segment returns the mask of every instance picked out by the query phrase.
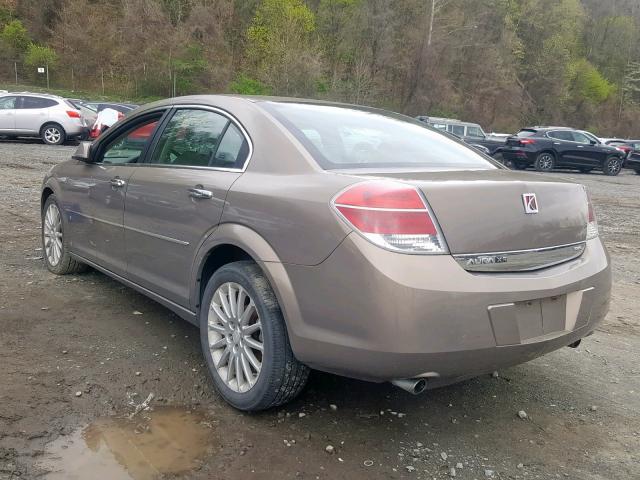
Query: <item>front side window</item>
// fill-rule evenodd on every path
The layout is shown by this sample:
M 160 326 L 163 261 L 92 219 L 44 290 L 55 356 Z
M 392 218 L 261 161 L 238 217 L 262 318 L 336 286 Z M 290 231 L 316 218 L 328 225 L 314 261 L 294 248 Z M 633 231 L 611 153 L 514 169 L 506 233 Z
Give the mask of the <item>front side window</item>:
M 486 136 L 485 135 L 481 128 L 477 126 L 468 126 L 467 129 L 467 136 L 472 137 L 479 138 L 483 138 Z
M 581 144 L 590 144 L 592 140 L 587 136 L 586 135 L 579 132 L 570 132 L 573 136 L 574 141 Z
M 415 168 L 433 170 L 465 169 L 492 169 L 497 167 L 473 149 L 418 121 L 401 115 L 373 109 L 314 104 L 264 101 L 257 104 L 272 115 L 299 140 L 314 158 L 321 168 L 327 169 L 380 168 Z
M 159 120 L 158 116 L 137 125 L 118 136 L 113 141 L 109 142 L 103 151 L 101 163 L 108 164 L 125 164 L 136 163 L 143 153 L 145 148 L 157 126 Z
M 17 97 L 4 97 L 0 99 L 0 110 L 15 109 L 16 107 L 16 101 Z
M 208 167 L 212 161 L 223 134 L 229 122 L 227 118 L 220 114 L 206 110 L 197 110 L 183 109 L 176 112 L 168 123 L 161 135 L 149 163 L 167 165 Z

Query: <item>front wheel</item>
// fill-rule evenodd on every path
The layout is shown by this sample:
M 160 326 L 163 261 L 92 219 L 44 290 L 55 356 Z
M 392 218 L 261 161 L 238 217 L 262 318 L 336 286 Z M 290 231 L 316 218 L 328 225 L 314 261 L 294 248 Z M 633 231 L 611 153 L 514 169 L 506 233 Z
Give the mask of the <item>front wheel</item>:
M 206 362 L 216 388 L 224 400 L 239 410 L 250 411 L 263 410 L 283 404 L 295 398 L 305 386 L 310 370 L 295 358 L 291 349 L 283 316 L 274 293 L 262 271 L 254 262 L 242 261 L 228 264 L 216 271 L 209 281 L 204 293 L 199 316 L 201 344 Z
M 622 168 L 622 160 L 616 156 L 611 156 L 613 157 L 608 157 L 605 161 L 603 165 L 603 171 L 605 175 L 612 176 L 617 176 L 620 172 Z
M 54 124 L 47 124 L 42 127 L 41 132 L 41 137 L 44 142 L 49 145 L 61 145 L 66 139 L 66 134 L 64 130 L 60 125 Z
M 550 172 L 554 169 L 555 165 L 555 158 L 552 153 L 547 152 L 543 152 L 537 156 L 536 160 L 534 165 L 536 170 L 540 172 Z
M 51 194 L 46 201 L 42 213 L 42 241 L 44 258 L 47 269 L 53 273 L 60 275 L 75 273 L 79 273 L 86 270 L 87 266 L 72 258 L 69 252 L 67 239 L 65 235 L 61 210 L 57 202 L 55 195 Z

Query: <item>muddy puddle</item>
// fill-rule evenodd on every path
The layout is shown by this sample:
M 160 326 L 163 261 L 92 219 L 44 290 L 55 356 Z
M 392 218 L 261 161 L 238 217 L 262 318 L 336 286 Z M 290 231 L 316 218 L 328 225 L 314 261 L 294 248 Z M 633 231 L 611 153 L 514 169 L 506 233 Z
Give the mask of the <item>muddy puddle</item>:
M 210 441 L 213 431 L 202 413 L 175 408 L 160 408 L 132 418 L 110 418 L 100 419 L 68 436 L 63 436 L 46 446 L 44 458 L 38 466 L 48 473 L 43 477 L 49 480 L 76 480 L 95 479 L 124 480 L 152 480 L 163 475 L 184 473 L 197 466 L 200 458 L 209 452 Z

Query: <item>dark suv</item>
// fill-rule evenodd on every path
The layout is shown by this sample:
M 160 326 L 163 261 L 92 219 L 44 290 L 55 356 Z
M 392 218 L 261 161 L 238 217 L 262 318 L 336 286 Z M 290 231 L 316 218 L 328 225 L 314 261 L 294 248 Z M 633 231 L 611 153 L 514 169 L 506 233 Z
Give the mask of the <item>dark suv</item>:
M 501 150 L 504 160 L 517 169 L 524 169 L 531 166 L 542 172 L 552 171 L 556 167 L 577 169 L 586 174 L 595 169 L 601 170 L 607 175 L 618 175 L 622 168 L 624 163 L 625 152 L 617 148 L 603 144 L 596 137 L 574 129 L 557 127 L 535 127 L 522 129 L 517 135 L 508 138 L 505 145 Z

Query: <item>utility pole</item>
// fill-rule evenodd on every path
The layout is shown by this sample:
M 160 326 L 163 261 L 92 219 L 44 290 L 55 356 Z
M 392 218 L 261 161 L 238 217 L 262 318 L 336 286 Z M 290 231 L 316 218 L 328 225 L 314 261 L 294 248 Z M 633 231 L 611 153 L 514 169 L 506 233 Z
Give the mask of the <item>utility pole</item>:
M 17 65 L 17 61 L 14 61 L 15 79 L 15 84 L 18 85 L 18 74 Z
M 177 74 L 174 70 L 173 79 L 173 95 L 171 96 L 175 97 L 176 95 L 176 86 Z
M 46 65 L 46 71 L 47 89 L 51 88 L 50 87 L 49 74 L 48 62 Z
M 101 79 L 102 93 L 104 96 L 105 92 L 104 75 L 104 70 L 102 67 L 101 72 Z

